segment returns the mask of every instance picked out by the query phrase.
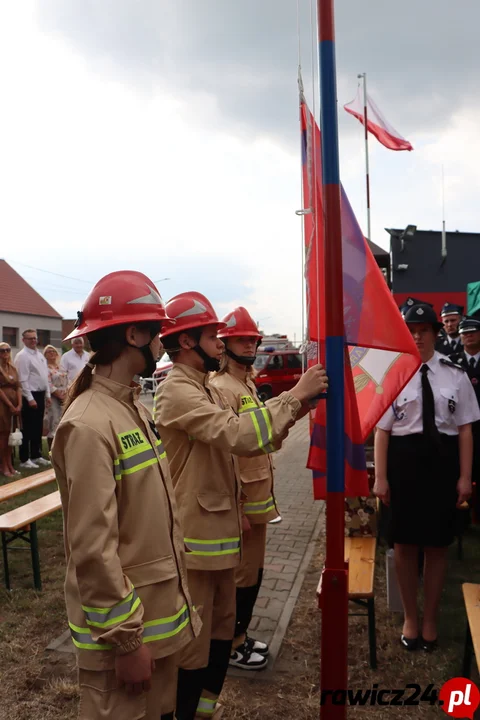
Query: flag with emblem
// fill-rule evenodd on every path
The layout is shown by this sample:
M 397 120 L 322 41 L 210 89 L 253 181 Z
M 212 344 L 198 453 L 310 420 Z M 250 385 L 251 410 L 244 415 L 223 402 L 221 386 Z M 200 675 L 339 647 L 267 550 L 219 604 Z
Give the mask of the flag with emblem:
M 345 367 L 345 496 L 352 497 L 369 494 L 364 447 L 364 443 L 378 421 L 420 366 L 420 359 L 413 339 L 401 316 L 380 270 L 361 231 L 343 187 L 341 191 L 344 312 L 346 362 Z M 321 140 L 319 128 L 302 97 L 301 116 L 305 240 L 307 304 L 307 329 L 308 339 L 307 354 L 310 364 L 323 359 L 322 351 L 325 338 L 325 298 L 323 294 L 323 227 L 321 165 Z M 316 499 L 324 499 L 326 495 L 326 404 L 320 400 L 315 413 L 308 464 L 314 474 L 314 495 Z

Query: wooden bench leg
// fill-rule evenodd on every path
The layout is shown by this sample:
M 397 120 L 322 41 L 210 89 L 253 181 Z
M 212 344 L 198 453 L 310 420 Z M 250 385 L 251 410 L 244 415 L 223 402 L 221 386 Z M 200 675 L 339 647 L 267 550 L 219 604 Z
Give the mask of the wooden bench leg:
M 462 676 L 466 678 L 470 678 L 471 671 L 471 667 L 472 653 L 473 647 L 470 626 L 467 619 L 464 653 L 462 672 Z
M 42 585 L 41 581 L 40 568 L 37 531 L 36 522 L 33 522 L 30 527 L 30 539 L 31 551 L 32 563 L 34 582 L 35 588 L 40 591 L 42 590 Z
M 8 550 L 6 533 L 2 531 L 2 548 L 4 567 L 4 577 L 6 589 L 10 591 L 11 590 L 10 581 L 8 561 Z
M 368 614 L 368 625 L 369 643 L 370 665 L 371 669 L 377 669 L 376 640 L 375 610 L 375 602 L 374 598 L 370 598 L 367 602 Z

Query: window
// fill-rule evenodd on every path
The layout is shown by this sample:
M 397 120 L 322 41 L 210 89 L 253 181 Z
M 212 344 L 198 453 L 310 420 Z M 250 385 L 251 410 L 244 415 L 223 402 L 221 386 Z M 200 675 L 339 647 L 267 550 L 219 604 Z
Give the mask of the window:
M 51 343 L 50 337 L 51 335 L 50 330 L 47 330 L 37 329 L 38 344 L 40 347 L 44 347 L 49 344 Z
M 18 346 L 18 328 L 8 327 L 3 327 L 3 342 L 7 343 L 13 348 Z
M 254 367 L 257 371 L 263 370 L 267 364 L 270 357 L 269 355 L 261 354 L 260 354 L 255 358 Z
M 290 354 L 288 355 L 287 356 L 287 367 L 290 369 L 302 369 L 302 355 L 300 354 Z
M 282 356 L 278 355 L 272 355 L 268 364 L 269 369 L 277 370 L 281 369 L 283 366 Z

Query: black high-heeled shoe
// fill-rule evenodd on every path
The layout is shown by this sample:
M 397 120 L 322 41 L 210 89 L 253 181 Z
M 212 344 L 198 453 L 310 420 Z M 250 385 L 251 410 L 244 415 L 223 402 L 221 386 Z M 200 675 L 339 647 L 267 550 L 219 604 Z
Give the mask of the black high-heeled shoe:
M 438 640 L 436 639 L 432 641 L 425 640 L 422 636 L 420 639 L 420 646 L 422 650 L 428 653 L 432 652 L 437 648 L 438 644 Z
M 413 651 L 417 650 L 419 642 L 419 637 L 413 638 L 407 638 L 403 633 L 400 638 L 400 641 L 404 648 L 409 651 Z

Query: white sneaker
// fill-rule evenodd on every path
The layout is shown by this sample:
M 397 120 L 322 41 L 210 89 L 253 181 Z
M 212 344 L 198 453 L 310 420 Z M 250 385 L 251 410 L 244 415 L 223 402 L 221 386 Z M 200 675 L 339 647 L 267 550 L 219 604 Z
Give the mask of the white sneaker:
M 36 458 L 31 462 L 36 463 L 36 467 L 39 467 L 40 465 L 45 466 L 50 466 L 51 464 L 51 462 L 42 457 L 38 457 L 40 458 Z
M 30 459 L 23 463 L 20 463 L 19 467 L 26 469 L 39 469 L 39 465 L 36 464 L 31 460 Z
M 269 521 L 269 524 L 277 524 L 281 522 L 282 522 L 282 518 L 280 515 L 275 518 Z
M 266 667 L 268 663 L 268 658 L 256 652 L 253 652 L 245 643 L 233 651 L 230 657 L 229 664 L 232 667 L 236 667 L 240 669 L 249 671 L 252 670 L 260 670 Z

